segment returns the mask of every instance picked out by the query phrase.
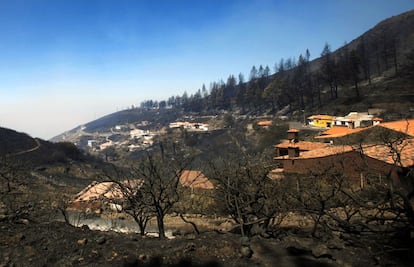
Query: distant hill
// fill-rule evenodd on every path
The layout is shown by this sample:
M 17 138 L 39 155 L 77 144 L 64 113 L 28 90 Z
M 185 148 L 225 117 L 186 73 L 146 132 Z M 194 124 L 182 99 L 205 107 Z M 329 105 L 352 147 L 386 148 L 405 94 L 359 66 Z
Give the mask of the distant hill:
M 22 151 L 29 150 L 37 146 L 37 143 L 35 139 L 24 133 L 20 133 L 13 130 L 4 128 L 0 128 L 0 155 L 11 154 L 13 154 L 18 153 Z
M 107 115 L 103 117 L 80 126 L 66 132 L 51 139 L 52 142 L 60 142 L 64 141 L 77 142 L 79 135 L 89 135 L 93 136 L 94 133 L 106 132 L 118 125 L 127 125 L 131 123 L 137 123 L 144 122 L 144 125 L 140 126 L 141 129 L 154 128 L 166 125 L 171 122 L 176 120 L 181 114 L 177 110 L 173 109 L 149 110 L 148 109 L 134 108 L 135 109 L 124 110 Z
M 106 129 L 110 126 L 114 127 L 117 125 L 122 125 L 130 123 L 146 121 L 155 124 L 152 126 L 161 125 L 165 125 L 165 124 L 175 120 L 179 115 L 175 110 L 171 110 L 165 109 L 156 111 L 154 117 L 154 112 L 144 109 L 131 109 L 127 110 L 124 110 L 116 113 L 110 114 L 99 119 L 91 122 L 84 125 L 87 132 L 100 132 L 103 128 Z
M 173 96 L 164 101 L 144 101 L 139 109 L 124 110 L 106 116 L 69 131 L 52 139 L 54 141 L 67 141 L 76 142 L 82 135 L 108 131 L 112 126 L 149 121 L 152 128 L 164 125 L 180 117 L 195 115 L 215 115 L 225 113 L 256 116 L 285 116 L 302 121 L 304 116 L 321 113 L 327 113 L 333 115 L 345 115 L 352 111 L 365 112 L 369 109 L 379 109 L 384 111 L 380 115 L 386 120 L 391 120 L 414 116 L 414 76 L 407 76 L 406 72 L 414 68 L 414 10 L 383 20 L 363 34 L 337 50 L 331 52 L 328 44 L 322 56 L 310 61 L 306 50 L 294 60 L 291 58 L 281 59 L 277 73 L 271 74 L 262 66 L 253 68 L 248 82 L 231 74 L 226 82 L 212 82 L 209 91 L 204 88 L 191 95 Z
M 37 138 L 33 138 L 26 134 L 9 129 L 4 128 L 0 128 L 0 157 L 7 157 L 19 162 L 24 162 L 24 165 L 29 168 L 38 166 L 44 164 L 48 164 L 63 163 L 71 161 L 83 161 L 86 157 L 71 143 L 53 143 L 43 140 Z
M 102 171 L 107 165 L 100 160 L 91 156 L 87 155 L 76 147 L 73 143 L 66 142 L 54 143 L 37 138 L 33 138 L 26 134 L 9 129 L 0 128 L 0 171 L 13 169 L 23 175 L 25 181 L 30 182 L 34 179 L 57 186 L 63 186 L 82 187 L 94 180 L 98 179 Z

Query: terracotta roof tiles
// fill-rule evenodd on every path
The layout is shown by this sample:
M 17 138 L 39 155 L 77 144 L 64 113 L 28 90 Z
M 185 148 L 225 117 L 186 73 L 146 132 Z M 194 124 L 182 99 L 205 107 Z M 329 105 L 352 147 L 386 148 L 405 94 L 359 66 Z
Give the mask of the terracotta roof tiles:
M 414 119 L 410 119 L 408 120 L 404 120 L 388 122 L 381 123 L 377 125 L 364 128 L 357 128 L 353 129 L 346 127 L 333 127 L 325 131 L 319 136 L 315 137 L 316 139 L 320 139 L 333 138 L 342 137 L 359 132 L 369 129 L 373 127 L 383 127 L 388 129 L 406 134 L 410 136 L 414 136 Z
M 362 153 L 367 156 L 393 165 L 395 164 L 404 167 L 409 167 L 414 166 L 414 139 L 409 139 L 404 141 L 396 147 L 396 151 L 394 153 L 389 146 L 383 145 L 365 145 L 361 147 L 355 147 L 347 145 L 339 146 L 328 146 L 324 148 L 319 148 L 307 151 L 301 152 L 298 157 L 294 158 L 299 159 L 321 158 L 329 156 L 338 155 L 348 152 L 359 150 L 361 149 Z M 288 155 L 276 157 L 275 159 L 287 159 L 290 157 Z M 399 154 L 399 159 L 397 158 L 397 154 Z
M 318 114 L 320 115 L 313 115 L 309 117 L 308 118 L 308 119 L 317 120 L 332 120 L 335 116 L 328 115 L 324 115 Z
M 414 119 L 407 119 L 409 120 L 404 120 L 388 122 L 384 122 L 377 125 L 378 126 L 390 129 L 396 131 L 404 133 L 411 136 L 414 136 Z
M 264 121 L 260 121 L 256 124 L 259 126 L 270 126 L 272 125 L 272 121 L 270 120 L 262 120 Z
M 109 199 L 120 199 L 124 197 L 123 193 L 121 189 L 117 183 L 113 182 L 93 182 L 93 183 L 77 194 L 77 195 L 74 201 L 89 201 L 101 198 L 103 197 Z M 138 181 L 122 181 L 129 187 L 127 188 L 134 187 L 140 188 L 142 185 L 142 180 Z
M 396 146 L 396 150 L 394 151 L 388 146 L 384 145 L 380 145 L 364 146 L 362 150 L 365 155 L 375 159 L 380 160 L 389 164 L 393 164 L 399 165 L 403 167 L 409 167 L 414 166 L 414 139 L 410 139 L 402 141 L 402 143 Z
M 325 143 L 325 147 L 321 147 L 317 148 L 307 151 L 300 152 L 299 157 L 295 158 L 301 159 L 320 158 L 334 155 L 341 154 L 347 152 L 353 151 L 355 148 L 351 146 L 331 146 Z M 274 158 L 277 159 L 286 159 L 290 157 L 286 154 L 285 156 L 281 156 Z
M 355 147 L 349 146 L 326 146 L 328 147 L 307 151 L 306 151 L 300 154 L 300 158 L 319 158 L 334 155 L 341 154 L 347 152 L 353 151 Z
M 181 175 L 180 179 L 180 183 L 184 186 L 187 186 L 192 188 L 213 189 L 214 189 L 214 186 L 210 180 L 200 171 L 188 170 L 184 170 Z
M 300 151 L 307 151 L 316 149 L 321 148 L 325 148 L 329 146 L 329 144 L 317 142 L 304 141 L 300 141 L 295 143 L 293 143 L 290 141 L 287 140 L 275 146 L 277 148 L 285 148 L 294 147 L 299 148 Z
M 291 133 L 297 133 L 300 131 L 297 129 L 292 129 L 294 128 L 290 129 L 286 132 Z
M 346 127 L 336 126 L 338 127 L 333 127 L 325 131 L 319 136 L 315 137 L 316 139 L 320 139 L 333 138 L 342 137 L 351 134 L 359 132 L 364 130 L 367 128 L 357 128 L 353 129 Z

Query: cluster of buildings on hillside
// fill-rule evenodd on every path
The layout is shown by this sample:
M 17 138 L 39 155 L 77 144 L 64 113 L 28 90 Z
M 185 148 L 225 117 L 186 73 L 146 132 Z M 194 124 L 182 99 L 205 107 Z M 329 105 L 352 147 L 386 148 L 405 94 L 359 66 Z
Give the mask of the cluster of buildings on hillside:
M 312 140 L 304 141 L 300 139 L 300 130 L 290 129 L 287 133 L 287 139 L 279 144 L 275 145 L 275 155 L 274 160 L 277 166 L 268 176 L 272 179 L 284 179 L 291 174 L 310 174 L 314 177 L 334 171 L 344 174 L 354 186 L 363 187 L 368 183 L 369 177 L 382 179 L 391 178 L 400 184 L 400 178 L 414 167 L 414 119 L 386 122 L 367 113 L 360 113 L 352 112 L 343 117 L 337 117 L 326 115 L 313 115 L 308 118 L 308 122 L 312 127 L 327 128 Z M 73 203 L 74 208 L 85 201 L 103 198 L 120 198 L 119 193 L 115 196 L 106 195 L 110 191 L 115 192 L 113 183 L 100 184 L 96 183 L 91 185 L 79 194 Z M 214 190 L 214 185 L 202 172 L 193 170 L 185 170 L 180 178 L 181 185 L 192 189 L 197 188 L 207 190 Z M 154 134 L 146 130 L 134 129 L 128 129 L 129 142 L 136 140 L 150 143 Z M 174 122 L 169 124 L 169 129 L 180 128 L 197 131 L 208 131 L 208 124 L 184 122 Z M 258 121 L 258 126 L 265 127 L 272 125 L 272 121 L 268 120 Z M 382 140 L 378 137 L 388 137 L 388 140 Z M 114 129 L 120 131 L 124 128 Z M 106 143 L 100 144 L 105 147 Z
M 319 115 L 312 115 L 307 118 L 307 124 L 310 126 L 325 128 L 330 128 L 336 126 L 344 126 L 350 128 L 355 128 L 371 126 L 380 123 L 383 119 L 375 117 L 367 112 L 357 113 L 359 112 L 350 112 L 348 115 L 344 116 Z
M 101 151 L 111 147 L 117 147 L 124 146 L 128 148 L 128 151 L 133 151 L 146 148 L 153 145 L 154 141 L 154 137 L 162 133 L 163 130 L 159 131 L 142 130 L 141 128 L 148 128 L 149 122 L 145 121 L 135 125 L 117 125 L 110 130 L 110 132 L 104 133 L 97 133 L 95 138 L 91 138 L 87 140 L 87 147 L 92 151 Z M 177 128 L 185 129 L 189 131 L 209 131 L 209 125 L 204 123 L 183 121 L 171 122 L 168 127 L 171 129 L 179 129 Z
M 333 127 L 323 132 L 312 141 L 299 141 L 299 130 L 289 129 L 287 140 L 275 146 L 275 160 L 278 166 L 271 174 L 272 178 L 279 179 L 290 173 L 313 174 L 323 174 L 333 170 L 338 171 L 346 175 L 354 185 L 365 186 L 368 176 L 389 177 L 398 180 L 401 175 L 408 172 L 410 168 L 414 167 L 414 119 L 381 123 L 377 123 L 371 126 L 363 128 Z
M 151 146 L 154 142 L 154 138 L 158 133 L 127 126 L 128 125 L 115 125 L 108 133 L 104 133 L 96 134 L 96 138 L 90 139 L 87 140 L 87 147 L 92 151 L 101 151 L 114 146 L 118 147 L 123 146 L 127 147 L 129 151 L 133 151 L 138 149 L 145 148 Z
M 209 129 L 209 125 L 207 124 L 197 122 L 193 122 L 183 121 L 184 122 L 179 121 L 177 122 L 173 122 L 169 124 L 169 128 L 171 129 L 180 128 L 185 129 L 191 131 L 208 131 Z

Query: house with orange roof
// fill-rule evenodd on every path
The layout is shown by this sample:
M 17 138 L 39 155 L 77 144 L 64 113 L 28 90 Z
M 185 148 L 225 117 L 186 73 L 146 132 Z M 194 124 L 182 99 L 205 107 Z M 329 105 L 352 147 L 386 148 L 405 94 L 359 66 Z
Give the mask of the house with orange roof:
M 213 184 L 201 171 L 189 170 L 184 170 L 181 174 L 180 178 L 180 182 L 182 186 L 186 187 L 190 187 L 192 189 L 196 189 L 194 188 L 201 189 L 214 189 L 214 185 Z
M 361 133 L 367 135 L 374 131 L 380 130 L 381 129 L 385 129 L 404 135 L 408 138 L 414 137 L 414 119 L 408 119 L 406 120 L 395 121 L 389 122 L 379 123 L 369 127 L 363 128 L 352 128 L 335 126 L 323 132 L 315 138 L 321 140 L 329 140 L 327 139 L 333 140 L 339 138 L 346 137 L 357 133 Z
M 400 151 L 391 152 L 389 147 L 385 145 L 369 145 L 360 147 L 350 146 L 334 146 L 307 151 L 293 155 L 287 155 L 275 157 L 275 161 L 278 163 L 279 169 L 274 171 L 279 173 L 314 174 L 322 174 L 334 170 L 339 171 L 345 175 L 350 180 L 352 184 L 363 185 L 365 177 L 372 175 L 379 177 L 390 177 L 397 181 L 401 175 L 414 166 L 414 144 L 412 139 L 404 141 Z
M 73 210 L 92 211 L 98 211 L 107 208 L 112 208 L 114 201 L 119 201 L 125 198 L 124 192 L 120 185 L 122 185 L 129 190 L 139 190 L 142 186 L 143 180 L 137 179 L 139 180 L 126 180 L 119 183 L 111 181 L 99 182 L 95 181 L 82 190 L 75 196 L 74 200 L 69 203 L 68 208 Z M 120 208 L 117 207 L 117 211 L 123 210 Z
M 366 128 L 353 128 L 343 127 L 335 126 L 337 127 L 333 127 L 323 132 L 318 136 L 314 137 L 317 139 L 329 139 L 343 137 L 352 134 L 360 132 L 364 130 Z
M 283 177 L 283 174 L 293 173 L 306 174 L 320 174 L 335 170 L 342 172 L 355 185 L 363 186 L 365 179 L 368 175 L 382 177 L 390 177 L 397 181 L 402 174 L 414 166 L 414 138 L 408 138 L 400 142 L 391 145 L 383 144 L 343 145 L 337 145 L 313 142 L 302 142 L 290 143 L 284 142 L 275 146 L 276 150 L 276 155 L 275 160 L 279 168 L 274 170 L 270 173 L 279 178 Z M 387 126 L 396 129 L 405 129 L 405 132 L 411 132 L 407 128 L 401 127 L 401 123 L 392 123 Z M 331 131 L 333 128 L 329 130 L 332 135 L 343 136 L 344 132 L 339 132 Z M 281 153 L 281 149 L 287 148 L 288 153 Z M 336 127 L 353 131 L 358 129 L 350 129 L 342 127 Z
M 406 139 L 402 141 L 392 145 L 392 147 L 389 145 L 370 145 L 362 146 L 361 149 L 362 154 L 385 163 L 405 168 L 414 167 L 414 139 L 412 138 L 410 139 Z
M 122 206 L 115 203 L 121 203 L 126 196 L 124 190 L 133 190 L 132 193 L 137 192 L 142 186 L 144 181 L 141 178 L 136 180 L 125 180 L 121 182 L 108 181 L 102 182 L 93 182 L 78 193 L 68 206 L 68 209 L 85 211 L 96 212 L 109 208 L 118 211 L 122 211 Z M 209 190 L 214 189 L 214 185 L 201 171 L 189 170 L 184 170 L 179 178 L 180 184 L 184 187 L 189 187 L 192 191 L 195 189 L 204 189 Z
M 298 140 L 299 130 L 295 129 L 291 129 L 287 131 L 288 136 L 288 140 L 286 140 L 279 144 L 275 146 L 276 152 L 276 156 L 279 157 L 279 156 L 292 155 L 299 154 L 297 153 L 302 152 L 312 150 L 318 148 L 324 148 L 328 146 L 327 144 L 318 142 L 300 141 Z
M 407 120 L 403 120 L 387 122 L 380 123 L 376 126 L 381 127 L 382 127 L 398 132 L 402 133 L 408 135 L 406 136 L 414 137 L 414 119 L 405 119 Z
M 261 120 L 257 122 L 257 125 L 260 127 L 268 127 L 272 125 L 272 121 L 270 120 Z

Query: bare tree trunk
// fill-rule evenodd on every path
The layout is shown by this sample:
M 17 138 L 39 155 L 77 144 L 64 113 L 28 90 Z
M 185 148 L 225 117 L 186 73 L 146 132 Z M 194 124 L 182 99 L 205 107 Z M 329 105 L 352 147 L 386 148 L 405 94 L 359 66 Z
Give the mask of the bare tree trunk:
M 158 211 L 157 214 L 157 223 L 159 235 L 160 240 L 161 239 L 165 239 L 166 237 L 165 233 L 164 220 L 164 215 L 162 211 Z
M 237 212 L 237 214 L 240 220 L 240 226 L 241 234 L 244 238 L 245 235 L 244 228 L 244 221 L 241 215 L 240 209 L 238 203 L 236 196 L 235 199 L 235 205 Z
M 134 219 L 137 224 L 138 224 L 140 231 L 140 235 L 143 236 L 145 235 L 145 231 L 147 224 L 147 223 L 149 219 L 145 218 L 139 218 L 134 216 Z
M 200 233 L 197 226 L 194 222 L 189 221 L 186 219 L 185 218 L 181 213 L 180 215 L 179 215 L 182 220 L 186 223 L 187 223 L 191 224 L 193 228 L 197 235 L 201 234 Z
M 317 216 L 317 220 L 316 218 L 312 232 L 312 236 L 315 237 L 317 229 L 317 228 L 324 213 L 325 209 L 325 203 L 323 200 L 321 203 L 321 207 Z

